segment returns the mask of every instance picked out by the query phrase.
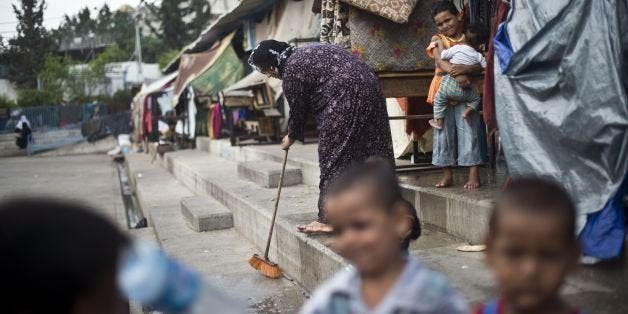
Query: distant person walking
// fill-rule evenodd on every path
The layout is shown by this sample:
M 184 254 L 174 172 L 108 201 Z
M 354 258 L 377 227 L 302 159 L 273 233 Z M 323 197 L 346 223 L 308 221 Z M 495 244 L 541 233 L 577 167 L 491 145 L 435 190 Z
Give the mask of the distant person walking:
M 21 149 L 26 149 L 28 145 L 29 141 L 29 137 L 32 131 L 31 126 L 29 121 L 26 117 L 25 115 L 22 115 L 20 119 L 16 125 L 15 131 L 18 135 L 16 138 L 16 145 Z
M 315 45 L 297 48 L 286 43 L 273 40 L 264 40 L 256 47 L 249 58 L 249 63 L 263 74 L 283 80 L 283 90 L 290 107 L 288 134 L 283 140 L 282 147 L 287 150 L 296 140 L 303 141 L 306 116 L 311 113 L 318 121 L 319 137 L 318 149 L 320 173 L 320 188 L 318 220 L 309 224 L 297 226 L 298 231 L 308 233 L 333 231 L 328 225 L 323 203 L 329 182 L 352 164 L 365 161 L 372 156 L 382 157 L 394 164 L 391 134 L 387 117 L 386 104 L 376 74 L 367 64 L 347 51 L 335 45 Z

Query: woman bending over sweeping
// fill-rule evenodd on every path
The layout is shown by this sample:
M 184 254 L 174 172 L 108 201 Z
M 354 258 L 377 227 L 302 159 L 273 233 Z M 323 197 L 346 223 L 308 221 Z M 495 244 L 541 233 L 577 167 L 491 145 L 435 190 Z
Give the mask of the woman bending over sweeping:
M 384 98 L 376 74 L 367 64 L 340 47 L 333 45 L 315 45 L 297 48 L 286 43 L 273 40 L 264 40 L 256 47 L 249 58 L 249 64 L 255 67 L 261 73 L 282 80 L 283 92 L 288 101 L 290 109 L 287 135 L 282 139 L 282 149 L 287 150 L 296 140 L 304 141 L 304 126 L 307 113 L 316 116 L 319 133 L 319 144 L 318 148 L 320 175 L 318 210 L 318 219 L 310 224 L 297 226 L 297 230 L 304 233 L 331 232 L 332 228 L 327 223 L 323 202 L 329 182 L 335 177 L 354 163 L 366 161 L 370 156 L 378 156 L 394 163 L 391 135 Z

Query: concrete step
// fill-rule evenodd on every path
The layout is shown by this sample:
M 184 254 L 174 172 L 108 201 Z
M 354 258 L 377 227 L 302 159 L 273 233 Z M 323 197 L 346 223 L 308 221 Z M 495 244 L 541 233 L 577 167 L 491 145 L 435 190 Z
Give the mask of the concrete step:
M 181 199 L 181 212 L 185 220 L 192 229 L 197 232 L 201 232 L 233 228 L 233 213 L 214 199 L 204 196 L 192 196 L 190 197 L 185 197 Z
M 199 151 L 204 152 L 233 161 L 242 162 L 265 160 L 273 161 L 279 163 L 283 162 L 284 153 L 278 145 L 271 145 L 231 146 L 229 140 L 210 140 L 206 137 L 197 137 L 196 142 Z M 317 145 L 304 145 L 296 144 L 291 147 L 287 164 L 296 168 L 301 169 L 303 183 L 317 188 L 319 184 L 320 171 L 318 163 L 318 150 Z
M 232 210 L 234 214 L 234 227 L 260 250 L 264 247 L 274 202 L 274 194 L 270 190 L 261 188 L 250 182 L 237 179 L 237 163 L 197 151 L 181 151 L 165 154 L 165 166 L 182 182 L 197 193 L 211 195 Z M 294 226 L 298 223 L 310 222 L 316 214 L 317 189 L 306 185 L 299 185 L 285 188 L 281 198 L 277 223 L 270 251 L 271 259 L 279 264 L 287 275 L 293 278 L 309 291 L 321 283 L 338 270 L 346 265 L 342 258 L 334 252 L 332 239 L 324 235 L 307 236 L 296 232 Z M 436 230 L 427 224 L 420 239 L 411 245 L 410 253 L 420 258 L 431 268 L 439 271 L 446 275 L 456 288 L 461 290 L 471 303 L 482 301 L 494 297 L 496 289 L 493 277 L 484 262 L 483 253 L 458 252 L 456 247 L 465 243 L 455 236 Z M 594 274 L 585 276 L 579 275 L 569 279 L 562 292 L 573 305 L 589 308 L 594 304 L 605 313 L 625 313 L 625 308 L 614 308 L 618 295 L 625 291 L 622 281 L 608 280 L 608 269 L 588 270 Z M 619 279 L 628 276 L 624 266 L 613 272 Z
M 143 211 L 155 233 L 157 240 L 167 253 L 197 270 L 208 282 L 222 290 L 228 295 L 247 303 L 253 312 L 262 313 L 295 313 L 304 300 L 304 292 L 297 284 L 286 279 L 273 280 L 267 279 L 251 268 L 247 262 L 253 253 L 259 253 L 258 249 L 233 228 L 206 232 L 195 232 L 189 228 L 180 212 L 180 202 L 182 197 L 191 197 L 195 195 L 156 163 L 152 163 L 152 157 L 146 154 L 132 154 L 126 156 L 130 174 L 133 179 L 137 198 Z
M 0 142 L 0 151 L 2 150 L 11 149 L 16 147 L 16 143 L 15 145 L 16 139 L 14 138 L 10 141 L 4 141 Z
M 0 133 L 0 143 L 5 142 L 13 142 L 15 141 L 15 137 L 16 133 L 10 132 L 6 132 L 8 133 Z
M 71 137 L 82 137 L 82 133 L 80 129 L 53 129 L 55 130 L 39 131 L 35 131 L 32 133 L 33 137 L 40 138 L 50 138 L 54 137 L 58 138 Z
M 110 150 L 117 146 L 117 142 L 112 135 L 91 143 L 83 140 L 77 143 L 70 143 L 66 145 L 59 146 L 55 145 L 46 147 L 35 145 L 32 149 L 37 156 L 61 156 L 76 155 L 99 154 L 105 154 Z
M 176 178 L 198 194 L 204 193 L 215 197 L 233 211 L 235 227 L 261 250 L 264 248 L 274 202 L 273 193 L 248 181 L 239 180 L 235 177 L 237 163 L 197 151 L 180 151 L 165 154 L 165 164 Z M 284 188 L 280 202 L 277 222 L 270 252 L 271 259 L 279 264 L 287 275 L 311 291 L 347 264 L 333 249 L 333 240 L 325 235 L 306 235 L 296 232 L 295 224 L 311 222 L 316 216 L 317 189 L 306 185 L 298 185 Z M 473 301 L 484 300 L 494 288 L 491 282 L 491 276 L 484 265 L 481 253 L 460 253 L 455 250 L 456 246 L 462 244 L 458 239 L 441 232 L 427 229 L 419 240 L 413 243 L 410 249 L 412 255 L 427 257 L 430 267 L 441 271 L 451 278 L 454 285 L 460 289 Z
M 210 151 L 210 144 L 212 140 L 208 137 L 204 136 L 198 136 L 195 138 L 196 150 L 209 153 Z
M 481 189 L 473 191 L 465 190 L 463 186 L 466 179 L 466 169 L 456 169 L 454 178 L 456 185 L 451 188 L 444 189 L 434 188 L 435 183 L 439 181 L 441 175 L 438 170 L 420 171 L 400 175 L 401 184 L 405 198 L 414 204 L 423 223 L 471 243 L 482 243 L 492 205 L 492 197 L 499 191 L 503 177 L 488 169 L 482 168 L 481 173 L 483 185 Z M 263 145 L 232 147 L 228 140 L 210 140 L 205 137 L 197 137 L 197 147 L 203 147 L 202 152 L 208 152 L 212 155 L 236 162 L 246 162 L 264 160 L 280 163 L 283 159 L 283 152 L 278 145 Z M 313 187 L 318 187 L 319 183 L 318 146 L 314 144 L 303 145 L 295 144 L 290 149 L 288 165 L 301 169 L 303 183 Z
M 251 161 L 238 163 L 238 177 L 243 180 L 247 180 L 265 188 L 274 188 L 278 187 L 281 172 L 282 164 L 266 160 L 260 160 L 256 161 Z M 283 186 L 291 186 L 301 184 L 302 180 L 301 170 L 292 166 L 286 166 L 283 182 Z
M 261 251 L 265 246 L 274 206 L 275 190 L 261 188 L 252 182 L 238 179 L 237 170 L 238 166 L 235 162 L 194 150 L 185 150 L 165 154 L 165 166 L 179 181 L 197 194 L 212 196 L 232 211 L 235 228 Z M 270 251 L 270 258 L 281 266 L 285 273 L 310 291 L 323 281 L 345 265 L 342 258 L 324 244 L 296 231 L 295 224 L 312 222 L 316 217 L 317 209 L 318 189 L 307 185 L 297 185 L 283 188 L 279 206 L 278 215 Z

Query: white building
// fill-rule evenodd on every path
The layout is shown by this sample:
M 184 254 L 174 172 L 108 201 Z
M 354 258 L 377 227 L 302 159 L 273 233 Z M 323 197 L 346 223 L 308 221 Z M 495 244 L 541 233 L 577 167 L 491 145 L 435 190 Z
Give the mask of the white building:
M 8 99 L 8 100 L 15 101 L 17 100 L 17 92 L 14 85 L 9 81 L 5 79 L 0 79 L 0 96 L 2 96 Z
M 142 64 L 142 73 L 140 74 L 137 62 L 118 62 L 114 63 L 110 63 L 105 66 L 105 78 L 104 82 L 96 86 L 88 86 L 86 81 L 85 91 L 88 95 L 107 95 L 111 96 L 121 90 L 128 90 L 132 87 L 153 82 L 161 78 L 162 74 L 158 64 Z M 70 73 L 77 79 L 81 80 L 82 71 L 89 65 L 83 64 L 75 65 L 70 68 Z

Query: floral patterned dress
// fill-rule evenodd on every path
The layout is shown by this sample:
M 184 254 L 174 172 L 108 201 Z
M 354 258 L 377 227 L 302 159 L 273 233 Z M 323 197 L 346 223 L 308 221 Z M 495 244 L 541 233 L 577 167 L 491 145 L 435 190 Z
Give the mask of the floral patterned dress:
M 391 135 L 387 114 L 385 99 L 382 94 L 377 76 L 365 62 L 338 46 L 329 44 L 325 45 L 321 44 L 296 49 L 286 62 L 282 77 L 284 93 L 290 105 L 289 135 L 292 139 L 304 141 L 304 126 L 306 115 L 311 114 L 317 118 L 319 133 L 319 160 L 320 172 L 319 221 L 326 223 L 323 201 L 327 185 L 332 179 L 353 163 L 362 162 L 373 156 L 378 156 L 394 162 Z

